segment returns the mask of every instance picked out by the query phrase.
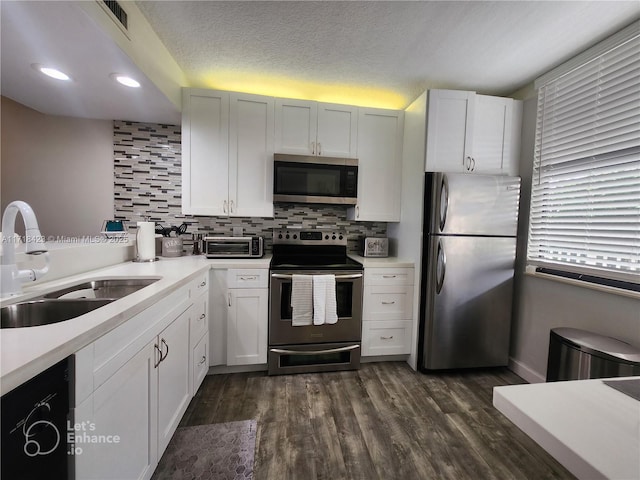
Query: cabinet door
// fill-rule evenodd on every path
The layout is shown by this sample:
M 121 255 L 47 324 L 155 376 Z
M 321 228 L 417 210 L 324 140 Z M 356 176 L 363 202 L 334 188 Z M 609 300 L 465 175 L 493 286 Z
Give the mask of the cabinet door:
M 189 328 L 190 316 L 193 312 L 193 306 L 179 316 L 161 332 L 158 338 L 158 347 L 163 353 L 163 358 L 157 367 L 158 373 L 158 457 L 161 457 L 185 411 L 191 398 L 191 393 L 189 377 L 190 371 L 190 357 Z
M 475 173 L 496 174 L 501 174 L 505 165 L 506 156 L 509 152 L 511 132 L 511 115 L 513 99 L 508 98 L 480 95 L 475 95 L 475 104 L 474 122 L 471 171 Z
M 74 418 L 76 443 L 75 461 L 76 479 L 150 479 L 158 461 L 157 437 L 157 375 L 153 341 L 132 358 L 104 383 L 84 402 L 75 409 Z M 96 435 L 105 435 L 105 442 L 99 443 L 80 442 L 78 437 L 84 437 Z
M 358 202 L 355 208 L 350 210 L 349 215 L 350 219 L 365 221 L 384 221 L 391 222 L 400 220 L 401 181 L 402 169 L 403 111 L 360 108 L 358 119 L 358 145 L 357 149 L 359 158 L 358 175 Z
M 316 154 L 322 156 L 352 158 L 357 158 L 357 130 L 358 108 L 352 106 L 322 103 L 318 103 L 318 108 L 317 131 L 317 139 Z
M 275 138 L 275 152 L 282 153 L 305 155 L 316 155 L 317 120 L 317 103 L 312 101 L 297 100 L 289 99 L 276 99 Z
M 273 188 L 274 98 L 255 95 L 232 93 L 230 97 L 229 191 L 229 213 L 233 216 L 260 217 L 273 217 Z
M 209 294 L 210 308 L 209 331 L 209 366 L 225 365 L 227 361 L 227 327 L 228 305 L 227 270 L 219 269 L 212 269 L 210 272 L 210 283 Z
M 263 364 L 267 362 L 268 299 L 268 289 L 228 289 L 228 296 L 227 356 L 227 365 Z
M 183 95 L 182 138 L 182 210 L 183 214 L 206 215 L 226 215 L 228 208 L 228 147 L 229 125 L 229 93 L 209 90 L 200 90 L 184 89 Z
M 474 92 L 447 90 L 429 90 L 428 102 L 427 142 L 426 155 L 426 171 L 435 172 L 459 172 L 466 171 L 465 157 L 470 155 L 473 136 L 474 100 L 475 96 Z

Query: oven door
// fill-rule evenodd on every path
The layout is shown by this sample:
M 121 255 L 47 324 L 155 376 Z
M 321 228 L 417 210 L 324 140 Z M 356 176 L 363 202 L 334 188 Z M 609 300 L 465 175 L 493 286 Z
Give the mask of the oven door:
M 331 343 L 354 342 L 361 342 L 363 275 L 361 271 L 347 271 L 336 273 L 336 295 L 338 319 L 337 323 L 333 324 L 301 326 L 292 326 L 291 290 L 293 272 L 271 272 L 270 289 L 269 346 Z M 327 274 L 327 271 L 312 271 L 303 274 Z

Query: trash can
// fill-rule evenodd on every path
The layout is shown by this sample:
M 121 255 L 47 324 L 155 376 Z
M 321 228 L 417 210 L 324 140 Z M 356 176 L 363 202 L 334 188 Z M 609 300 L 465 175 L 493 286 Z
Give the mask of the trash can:
M 550 333 L 550 339 L 547 370 L 547 381 L 560 381 L 640 375 L 640 348 L 634 346 L 620 340 L 579 329 L 562 327 L 552 329 Z

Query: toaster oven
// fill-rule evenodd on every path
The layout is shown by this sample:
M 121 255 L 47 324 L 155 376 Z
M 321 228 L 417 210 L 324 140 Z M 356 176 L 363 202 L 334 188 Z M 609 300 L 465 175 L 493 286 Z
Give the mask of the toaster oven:
M 242 258 L 263 257 L 263 237 L 258 236 L 248 237 L 234 237 L 211 236 L 203 238 L 203 252 L 207 258 Z

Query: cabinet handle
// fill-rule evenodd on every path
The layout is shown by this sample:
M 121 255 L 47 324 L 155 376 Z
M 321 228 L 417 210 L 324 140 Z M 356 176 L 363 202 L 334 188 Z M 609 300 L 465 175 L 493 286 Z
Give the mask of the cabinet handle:
M 232 199 L 230 202 L 230 213 L 234 213 L 234 202 Z
M 203 319 L 206 317 L 206 314 L 202 313 L 199 318 L 202 320 Z
M 474 171 L 475 169 L 476 163 L 475 158 L 471 157 L 472 163 L 471 171 Z
M 355 208 L 356 214 L 356 218 L 359 218 L 359 207 L 357 204 Z
M 322 155 L 321 147 L 321 143 L 319 141 L 318 144 L 318 154 L 319 156 Z
M 313 155 L 317 154 L 315 152 L 315 142 L 311 142 L 311 146 L 312 154 Z
M 227 201 L 225 201 L 227 200 L 223 201 L 223 213 L 227 214 L 228 213 L 227 208 Z
M 396 275 L 383 275 L 383 278 L 396 278 Z
M 382 301 L 381 303 L 384 305 L 391 305 L 395 304 L 395 301 Z
M 469 171 L 470 171 L 471 165 L 471 158 L 470 156 L 466 156 L 463 162 L 463 164 L 466 170 Z
M 200 283 L 198 287 L 199 288 L 206 286 L 206 281 L 204 281 Z
M 206 360 L 206 356 L 204 355 L 203 354 L 201 361 L 199 362 L 199 366 L 200 365 L 204 364 Z
M 257 276 L 243 276 L 239 277 L 240 280 L 243 281 L 257 280 Z
M 393 339 L 393 336 L 380 336 L 380 339 L 383 340 L 389 340 Z
M 161 349 L 159 348 L 157 344 L 154 344 L 154 347 L 156 351 L 157 351 L 159 355 L 159 359 L 154 364 L 154 368 L 157 368 L 158 366 L 162 361 L 164 359 L 163 356 Z
M 169 351 L 169 347 L 165 340 L 163 339 L 161 339 L 161 344 L 163 344 L 166 348 L 166 352 L 161 360 L 162 361 L 163 361 L 167 358 Z
M 228 296 L 228 306 L 231 307 L 231 296 L 229 291 Z

